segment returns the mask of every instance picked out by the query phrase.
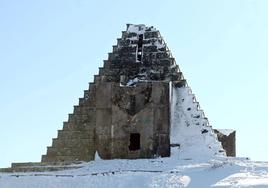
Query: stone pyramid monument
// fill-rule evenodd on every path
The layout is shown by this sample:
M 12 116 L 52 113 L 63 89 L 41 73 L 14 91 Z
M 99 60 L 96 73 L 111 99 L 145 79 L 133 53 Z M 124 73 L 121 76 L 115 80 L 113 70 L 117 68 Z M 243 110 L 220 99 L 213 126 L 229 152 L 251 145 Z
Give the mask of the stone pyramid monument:
M 86 161 L 94 160 L 96 153 L 102 159 L 125 158 L 129 159 L 142 158 L 152 158 L 157 156 L 166 157 L 170 156 L 173 147 L 181 152 L 181 157 L 190 158 L 192 152 L 199 152 L 211 155 L 235 155 L 235 132 L 226 133 L 213 130 L 190 89 L 171 53 L 159 32 L 153 27 L 147 27 L 143 25 L 137 25 L 127 24 L 127 30 L 122 32 L 122 37 L 117 40 L 117 45 L 113 46 L 113 51 L 104 62 L 103 68 L 99 68 L 99 74 L 94 76 L 94 82 L 90 83 L 88 90 L 84 90 L 84 97 L 79 99 L 79 105 L 74 106 L 74 110 L 67 121 L 63 123 L 63 129 L 58 131 L 58 137 L 53 139 L 52 146 L 47 148 L 47 154 L 42 156 L 42 162 L 53 162 Z

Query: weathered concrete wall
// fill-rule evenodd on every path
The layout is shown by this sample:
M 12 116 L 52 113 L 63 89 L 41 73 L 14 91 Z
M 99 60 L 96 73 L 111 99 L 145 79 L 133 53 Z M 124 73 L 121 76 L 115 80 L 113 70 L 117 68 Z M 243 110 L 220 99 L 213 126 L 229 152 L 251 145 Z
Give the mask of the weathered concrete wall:
M 154 147 L 155 153 L 156 153 L 160 156 L 166 157 L 170 155 L 170 110 L 169 95 L 170 97 L 169 83 L 161 82 L 153 82 L 152 89 L 153 112 L 154 122 L 153 121 L 154 126 Z
M 101 158 L 106 159 L 110 159 L 111 157 L 111 128 L 112 112 L 111 108 L 112 104 L 111 96 L 112 92 L 112 82 L 100 82 L 97 84 L 96 91 L 97 95 L 96 96 L 96 140 L 97 150 Z
M 74 113 L 69 116 L 68 122 L 65 122 L 63 129 L 58 131 L 58 138 L 53 139 L 52 147 L 48 147 L 47 155 L 42 156 L 42 162 L 65 161 L 78 161 L 82 160 L 86 161 L 94 159 L 95 152 L 97 151 L 102 159 L 123 158 L 150 158 L 154 156 L 170 156 L 169 141 L 169 86 L 167 82 L 149 82 L 139 83 L 134 87 L 120 87 L 119 83 L 102 81 L 98 80 L 89 94 L 80 100 L 80 105 L 75 107 Z M 130 133 L 140 133 L 140 149 L 133 151 L 129 150 L 130 142 Z
M 149 158 L 156 155 L 163 156 L 169 156 L 169 97 L 168 99 L 169 93 L 168 83 L 157 82 L 151 83 L 140 83 L 133 87 L 120 87 L 119 84 L 108 82 L 97 85 L 97 91 L 99 91 L 96 100 L 97 120 L 96 133 L 99 156 L 105 159 L 116 158 Z M 140 134 L 140 149 L 133 151 L 129 149 L 130 143 L 130 134 L 135 133 Z

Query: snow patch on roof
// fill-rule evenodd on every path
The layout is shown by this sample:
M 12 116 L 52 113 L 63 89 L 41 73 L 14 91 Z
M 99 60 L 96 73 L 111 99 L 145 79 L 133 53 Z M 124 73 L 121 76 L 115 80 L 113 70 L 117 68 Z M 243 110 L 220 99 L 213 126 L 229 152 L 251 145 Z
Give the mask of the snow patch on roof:
M 166 47 L 166 45 L 159 42 L 161 41 L 157 40 L 154 44 L 156 47 L 157 45 L 157 49 L 160 49 Z
M 146 29 L 146 26 L 142 24 L 138 25 L 136 25 L 130 24 L 129 26 L 128 24 L 127 32 L 130 33 L 144 34 Z
M 131 79 L 127 82 L 126 86 L 132 86 L 139 82 L 139 79 L 137 78 L 133 78 L 135 79 Z

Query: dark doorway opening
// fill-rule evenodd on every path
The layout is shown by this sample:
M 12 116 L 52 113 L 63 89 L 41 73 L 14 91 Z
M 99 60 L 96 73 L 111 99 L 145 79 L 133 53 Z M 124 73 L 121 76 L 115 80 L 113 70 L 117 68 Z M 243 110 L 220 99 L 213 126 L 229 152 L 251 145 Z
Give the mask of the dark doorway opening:
M 140 148 L 140 134 L 138 133 L 131 133 L 130 136 L 130 141 L 129 150 L 132 151 L 139 150 Z

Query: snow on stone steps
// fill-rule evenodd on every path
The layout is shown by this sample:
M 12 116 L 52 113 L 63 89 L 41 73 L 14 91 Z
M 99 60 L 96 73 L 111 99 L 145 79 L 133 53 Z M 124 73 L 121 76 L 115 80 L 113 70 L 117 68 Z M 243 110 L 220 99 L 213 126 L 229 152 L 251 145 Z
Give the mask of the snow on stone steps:
M 170 134 L 171 144 L 181 146 L 178 148 L 179 152 L 179 158 L 184 159 L 201 158 L 212 157 L 216 155 L 225 156 L 225 153 L 222 147 L 215 134 L 203 112 L 199 109 L 199 105 L 196 101 L 194 96 L 188 86 L 184 87 L 176 87 L 171 84 L 171 129 Z

